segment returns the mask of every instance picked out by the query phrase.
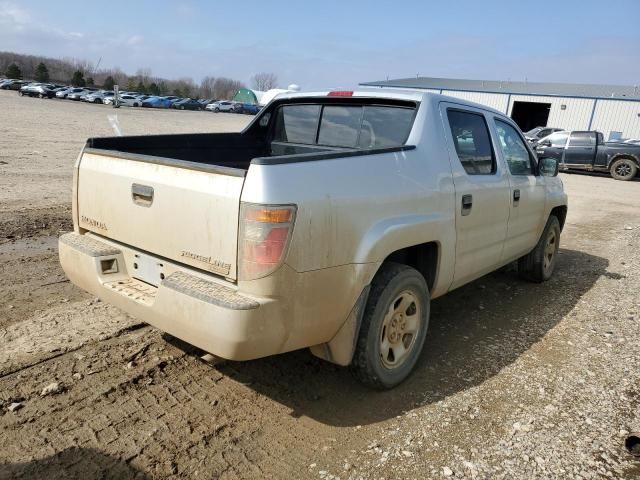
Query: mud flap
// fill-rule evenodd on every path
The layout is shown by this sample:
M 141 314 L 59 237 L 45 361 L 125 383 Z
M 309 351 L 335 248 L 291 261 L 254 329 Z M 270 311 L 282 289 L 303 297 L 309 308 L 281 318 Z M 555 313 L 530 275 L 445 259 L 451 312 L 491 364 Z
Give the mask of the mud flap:
M 312 346 L 310 350 L 313 355 L 330 362 L 343 366 L 348 366 L 351 362 L 354 353 L 363 316 L 368 297 L 370 286 L 367 286 L 361 293 L 356 302 L 348 317 L 336 334 L 329 342 Z

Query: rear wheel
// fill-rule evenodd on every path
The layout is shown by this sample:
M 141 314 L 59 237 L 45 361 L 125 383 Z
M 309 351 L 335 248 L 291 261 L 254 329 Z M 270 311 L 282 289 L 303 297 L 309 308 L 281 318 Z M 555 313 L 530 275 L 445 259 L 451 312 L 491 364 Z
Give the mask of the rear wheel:
M 362 322 L 351 367 L 355 375 L 361 382 L 378 389 L 391 389 L 406 379 L 415 366 L 422 350 L 427 331 L 430 307 L 430 298 L 428 288 L 423 276 L 416 270 L 408 266 L 392 263 L 384 264 L 373 280 Z
M 616 160 L 611 164 L 610 171 L 612 177 L 617 180 L 627 181 L 634 178 L 638 170 L 636 163 L 632 159 L 626 158 L 621 158 Z
M 557 217 L 552 214 L 548 220 L 542 235 L 534 249 L 528 254 L 522 257 L 518 261 L 518 272 L 521 278 L 532 282 L 541 283 L 551 278 L 554 270 L 560 242 L 560 224 Z

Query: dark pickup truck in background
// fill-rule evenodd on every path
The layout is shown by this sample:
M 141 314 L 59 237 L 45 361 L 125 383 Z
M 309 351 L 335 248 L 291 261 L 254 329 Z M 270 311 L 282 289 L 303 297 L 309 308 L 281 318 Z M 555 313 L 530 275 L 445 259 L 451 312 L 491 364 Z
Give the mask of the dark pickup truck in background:
M 540 140 L 534 147 L 539 158 L 556 158 L 560 164 L 560 169 L 578 169 L 592 171 L 609 171 L 612 177 L 618 180 L 632 180 L 640 169 L 640 145 L 616 142 L 604 142 L 603 133 L 595 131 L 561 131 L 552 134 Z

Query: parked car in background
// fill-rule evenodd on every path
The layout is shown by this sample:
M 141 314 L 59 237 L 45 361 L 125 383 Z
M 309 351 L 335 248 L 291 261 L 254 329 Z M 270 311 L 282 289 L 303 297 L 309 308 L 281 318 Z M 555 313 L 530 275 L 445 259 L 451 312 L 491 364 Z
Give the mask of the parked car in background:
M 250 103 L 238 103 L 235 110 L 234 109 L 235 113 L 238 113 L 251 115 L 255 115 L 259 112 L 261 108 L 258 105 Z
M 197 100 L 203 107 L 204 108 L 209 104 L 215 102 L 216 100 L 212 98 L 207 98 L 209 99 L 201 99 Z
M 236 103 L 231 101 L 220 100 L 222 101 L 217 101 L 207 105 L 205 109 L 215 112 L 232 112 L 235 107 Z
M 55 94 L 54 90 L 55 86 L 51 84 L 39 83 L 33 83 L 22 86 L 18 92 L 22 96 L 27 96 L 43 98 L 53 98 Z
M 82 89 L 78 87 L 67 87 L 67 88 L 60 90 L 56 92 L 56 98 L 66 99 L 68 95 L 69 94 L 75 91 L 81 91 Z
M 640 139 L 628 139 L 624 141 L 624 143 L 635 144 L 640 145 Z
M 547 281 L 554 272 L 568 203 L 554 158 L 538 162 L 515 123 L 501 112 L 462 100 L 424 92 L 376 91 L 280 95 L 241 133 L 161 135 L 89 139 L 76 164 L 73 193 L 75 231 L 59 237 L 61 265 L 71 282 L 142 320 L 224 359 L 249 360 L 309 347 L 314 355 L 342 366 L 350 365 L 359 380 L 378 389 L 391 388 L 403 381 L 418 363 L 428 329 L 431 300 L 516 260 L 521 277 L 533 282 Z M 461 151 L 459 137 L 465 131 L 473 140 Z
M 536 147 L 536 152 L 539 158 L 553 158 L 559 160 L 561 169 L 568 170 L 609 171 L 612 177 L 618 180 L 630 180 L 634 178 L 640 168 L 640 145 L 620 142 L 604 142 L 604 137 L 601 132 L 593 131 L 561 131 L 552 134 L 540 140 Z
M 168 108 L 172 105 L 173 101 L 165 97 L 156 96 L 145 99 L 142 103 L 142 107 L 153 108 Z
M 196 100 L 189 98 L 184 99 L 180 99 L 176 101 L 172 104 L 172 108 L 176 109 L 185 110 L 195 110 L 200 111 L 204 109 L 204 107 L 201 103 Z
M 142 106 L 142 102 L 137 96 L 131 95 L 121 95 L 123 96 L 119 96 L 119 101 L 121 105 L 125 106 L 136 107 L 140 107 Z
M 78 87 L 79 88 L 75 88 L 66 95 L 66 99 L 70 100 L 79 101 L 80 101 L 83 96 L 91 93 L 90 91 L 84 88 Z
M 11 90 L 18 91 L 24 86 L 32 82 L 20 80 L 13 80 L 13 79 L 3 83 L 3 84 L 0 88 L 7 90 Z
M 109 96 L 113 96 L 115 92 L 111 91 L 99 90 L 100 91 L 91 92 L 85 95 L 81 100 L 91 103 L 96 103 L 100 104 L 104 102 L 104 99 Z
M 555 132 L 564 130 L 560 128 L 544 127 L 537 127 L 524 133 L 526 140 L 531 143 L 535 143 L 541 139 L 548 136 Z

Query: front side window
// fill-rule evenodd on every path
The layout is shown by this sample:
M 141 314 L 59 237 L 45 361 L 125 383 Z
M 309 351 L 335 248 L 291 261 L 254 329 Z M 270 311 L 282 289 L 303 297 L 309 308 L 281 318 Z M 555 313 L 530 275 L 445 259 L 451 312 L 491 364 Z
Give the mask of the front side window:
M 569 132 L 557 132 L 551 135 L 542 140 L 550 142 L 550 147 L 561 148 L 565 148 L 566 144 L 569 137 Z
M 458 157 L 467 174 L 474 175 L 485 175 L 494 173 L 496 170 L 496 165 L 494 153 L 492 148 L 488 128 L 484 116 L 480 114 L 455 110 L 448 110 L 447 113 L 454 144 Z
M 496 129 L 498 136 L 500 149 L 505 160 L 512 175 L 531 175 L 533 172 L 533 166 L 530 154 L 524 143 L 524 141 L 514 127 L 505 122 L 496 119 Z

